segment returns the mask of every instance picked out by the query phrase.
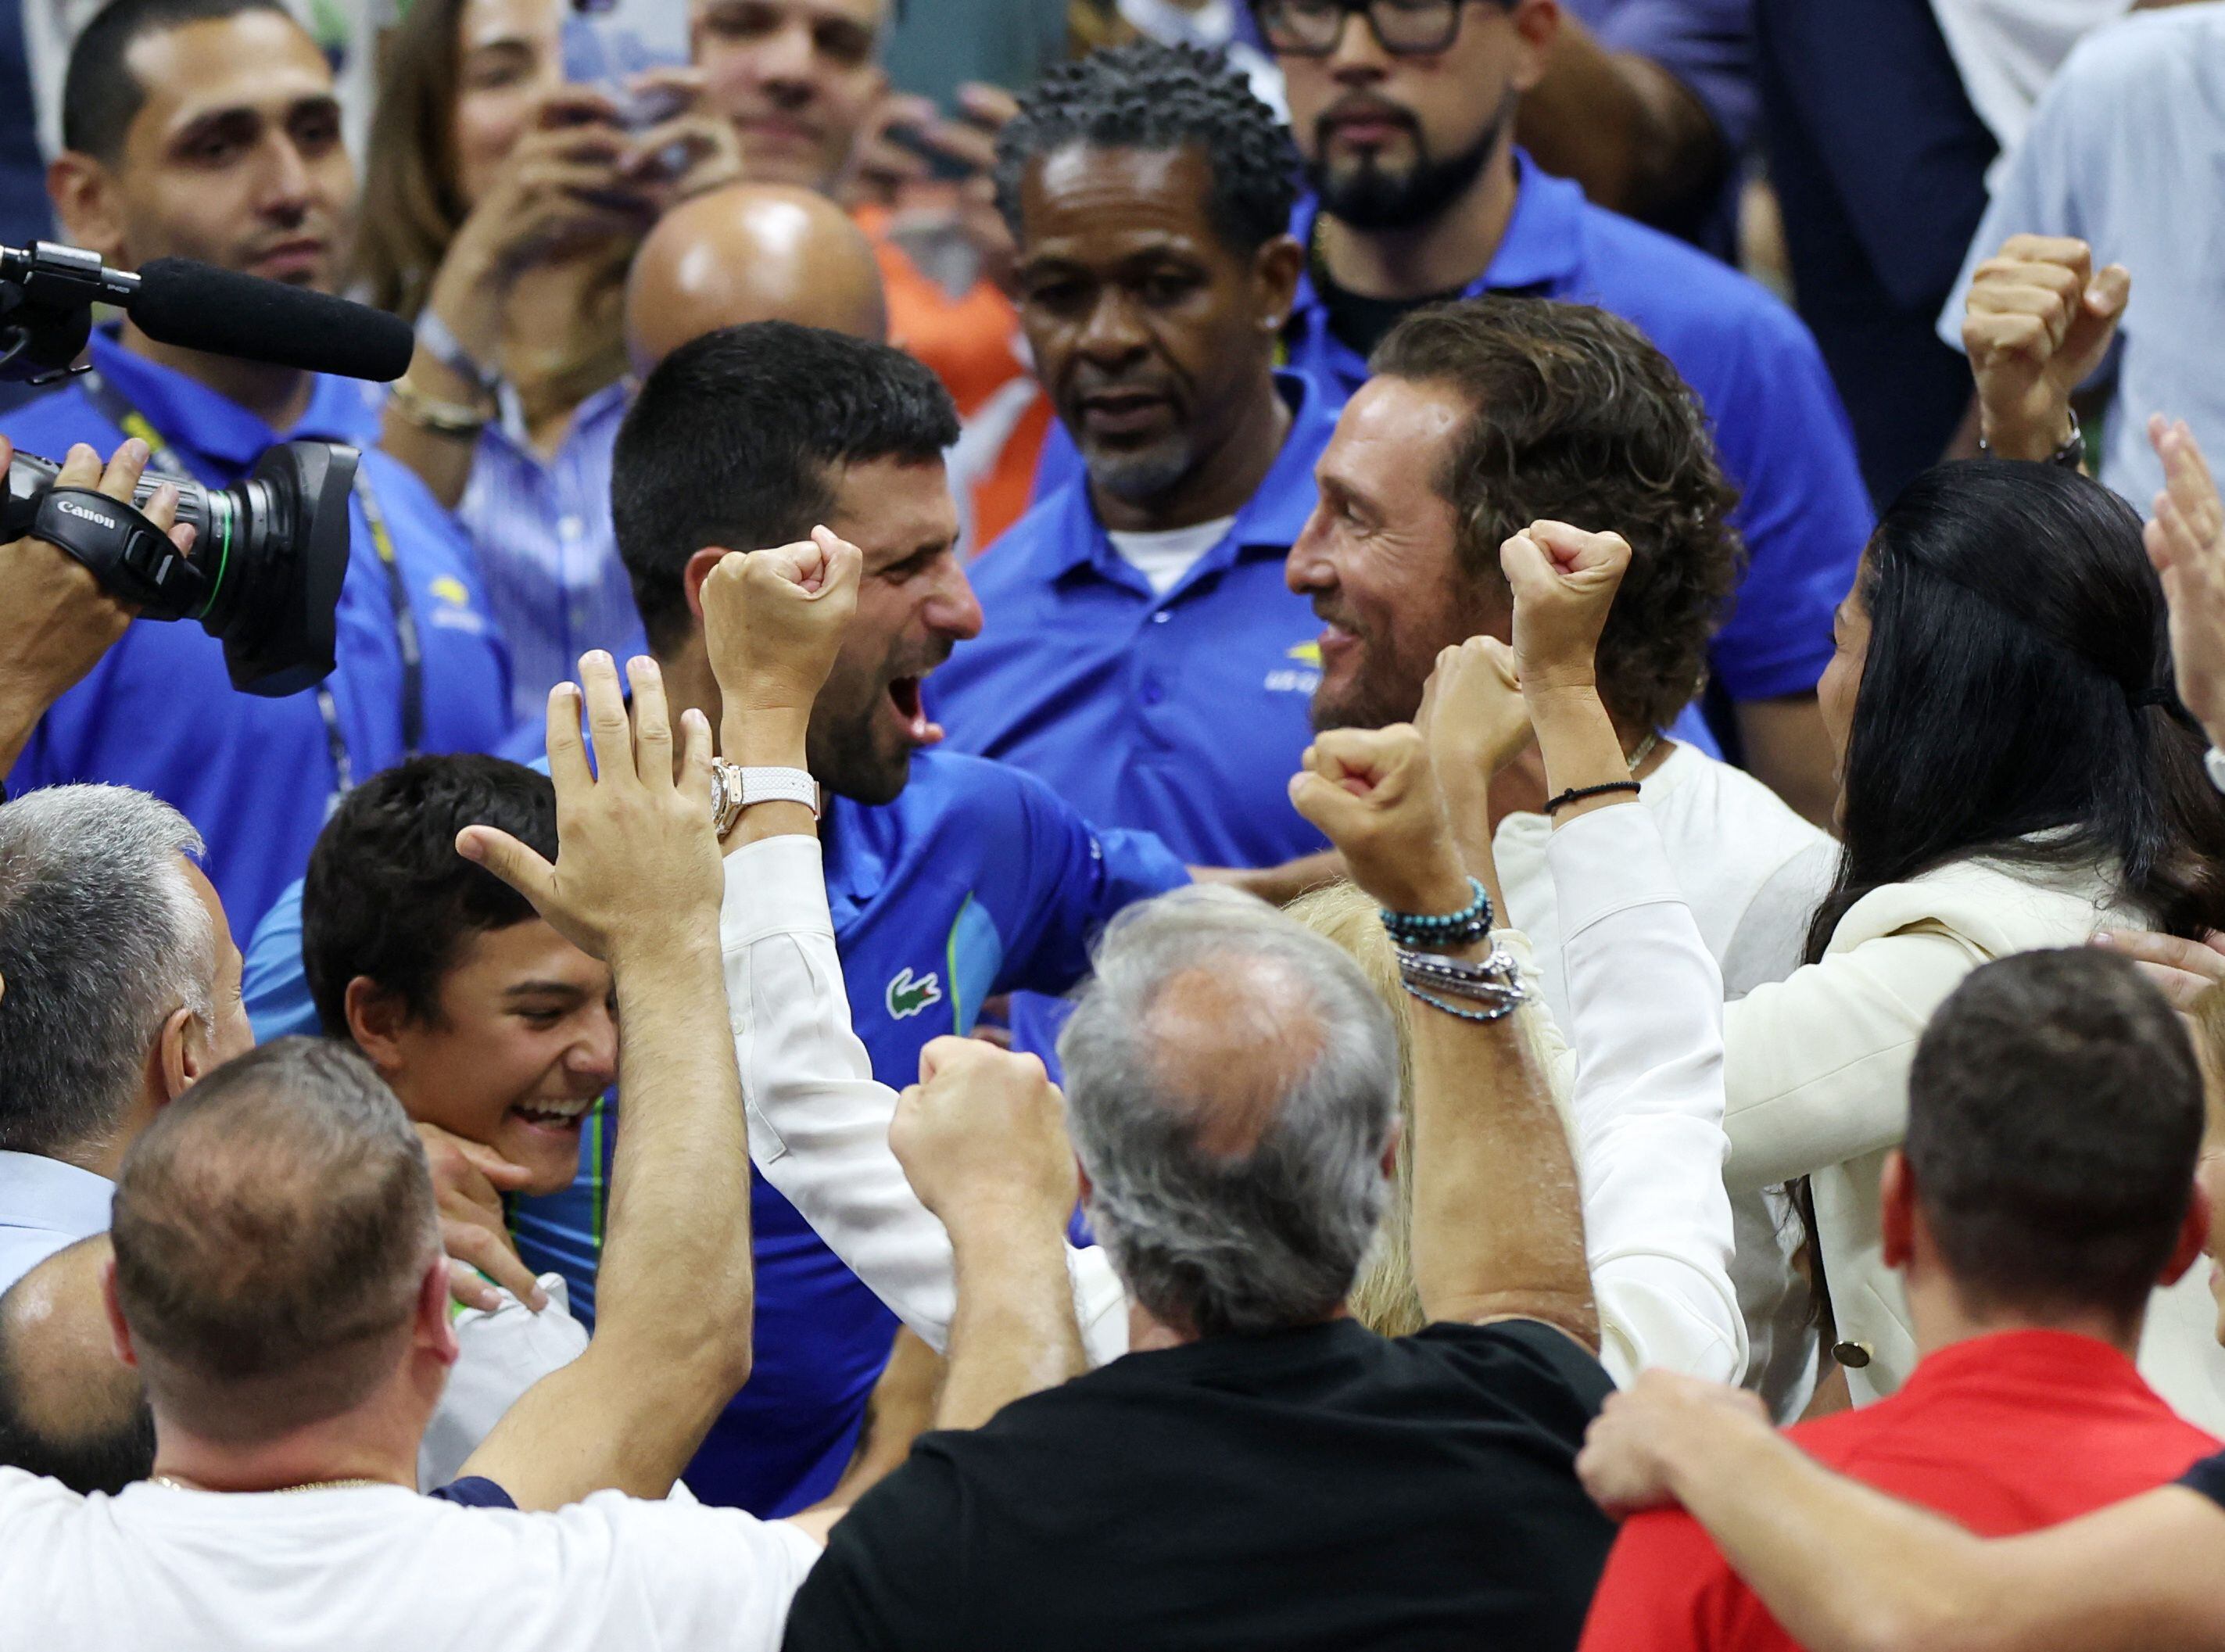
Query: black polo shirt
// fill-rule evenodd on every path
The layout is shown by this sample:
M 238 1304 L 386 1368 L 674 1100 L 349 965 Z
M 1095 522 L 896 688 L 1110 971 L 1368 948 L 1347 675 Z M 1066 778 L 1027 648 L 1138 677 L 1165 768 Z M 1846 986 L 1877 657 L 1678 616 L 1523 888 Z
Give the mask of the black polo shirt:
M 1596 1361 L 1562 1332 L 1535 1321 L 1437 1326 L 1391 1340 L 1342 1320 L 1297 1330 L 1138 1353 L 1007 1408 L 979 1431 L 924 1435 L 908 1461 L 844 1518 L 795 1602 L 784 1644 L 794 1652 L 844 1649 L 1510 1649 L 1535 1652 L 1574 1647 L 1613 1532 L 1575 1480 L 1572 1460 L 1610 1382 Z

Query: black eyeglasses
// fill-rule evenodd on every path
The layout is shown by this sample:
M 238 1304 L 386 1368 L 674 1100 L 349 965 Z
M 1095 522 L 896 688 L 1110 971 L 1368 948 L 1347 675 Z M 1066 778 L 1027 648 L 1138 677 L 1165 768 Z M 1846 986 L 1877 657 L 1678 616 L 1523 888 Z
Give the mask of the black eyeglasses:
M 1364 14 L 1382 50 L 1392 55 L 1430 55 L 1448 50 L 1457 38 L 1467 0 L 1254 0 L 1255 14 L 1265 44 L 1277 55 L 1326 57 L 1336 51 L 1348 16 Z

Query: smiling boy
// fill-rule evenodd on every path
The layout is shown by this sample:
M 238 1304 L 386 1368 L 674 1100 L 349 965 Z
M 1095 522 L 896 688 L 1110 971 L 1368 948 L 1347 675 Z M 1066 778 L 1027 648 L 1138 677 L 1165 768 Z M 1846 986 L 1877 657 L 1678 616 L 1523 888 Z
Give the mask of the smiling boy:
M 456 834 L 466 825 L 493 826 L 550 858 L 556 843 L 555 789 L 547 775 L 495 757 L 463 755 L 420 757 L 380 773 L 349 793 L 324 827 L 312 856 L 302 895 L 302 958 L 323 1033 L 354 1042 L 392 1088 L 411 1119 L 491 1151 L 479 1163 L 508 1193 L 550 1193 L 569 1187 L 578 1171 L 582 1130 L 618 1073 L 617 1034 L 610 969 L 565 940 L 509 887 L 456 853 Z M 499 1310 L 458 1316 L 462 1353 L 421 1453 L 421 1481 L 443 1484 L 525 1387 L 585 1349 L 588 1332 L 570 1313 L 561 1276 L 541 1279 L 548 1303 L 536 1312 L 505 1293 Z

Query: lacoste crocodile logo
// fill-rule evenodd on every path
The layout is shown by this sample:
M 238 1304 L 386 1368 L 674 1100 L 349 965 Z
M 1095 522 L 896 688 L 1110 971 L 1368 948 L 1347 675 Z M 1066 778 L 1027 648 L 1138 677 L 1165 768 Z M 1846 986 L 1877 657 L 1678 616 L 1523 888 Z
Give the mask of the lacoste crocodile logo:
M 892 1018 L 900 1019 L 910 1017 L 941 1001 L 943 997 L 937 973 L 932 972 L 916 979 L 910 968 L 907 966 L 888 983 L 885 997 L 887 1008 Z

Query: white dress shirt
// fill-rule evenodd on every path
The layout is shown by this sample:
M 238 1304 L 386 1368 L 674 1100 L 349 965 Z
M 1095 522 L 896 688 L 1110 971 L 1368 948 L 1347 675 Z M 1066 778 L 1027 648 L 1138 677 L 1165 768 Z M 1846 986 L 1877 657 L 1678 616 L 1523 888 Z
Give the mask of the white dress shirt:
M 1588 1242 L 1605 1335 L 1602 1362 L 1619 1383 L 1651 1364 L 1732 1381 L 1743 1370 L 1746 1336 L 1728 1277 L 1732 1220 L 1724 1191 L 1720 977 L 1663 858 L 1658 833 L 1645 809 L 1614 807 L 1569 823 L 1554 839 L 1565 959 L 1576 1012 L 1573 1112 L 1582 1166 Z M 914 1195 L 886 1142 L 897 1098 L 872 1078 L 868 1054 L 852 1029 L 815 838 L 782 834 L 729 854 L 721 928 L 730 1004 L 755 1165 L 850 1269 L 925 1341 L 943 1348 L 954 1308 L 954 1263 L 947 1234 Z M 1100 1364 L 1126 1351 L 1127 1296 L 1102 1249 L 1068 1252 L 1078 1316 L 1090 1362 Z M 1537 1028 L 1556 1062 L 1563 1052 L 1548 1016 Z
M 1725 999 L 1738 1000 L 1758 985 L 1788 977 L 1802 962 L 1809 925 L 1834 878 L 1839 845 L 1746 773 L 1678 743 L 1645 778 L 1640 799 L 1658 829 L 1663 850 L 1703 941 L 1721 968 Z M 1813 1292 L 1797 1256 L 1806 1233 L 1784 1187 L 1737 1187 L 1730 1193 L 1736 1246 L 1731 1273 L 1746 1319 L 1750 1347 L 1745 1384 L 1764 1396 L 1780 1422 L 1797 1419 L 1813 1393 L 1820 1347 Z M 1572 1022 L 1556 890 L 1548 847 L 1554 835 L 1550 820 L 1542 813 L 1515 813 L 1500 820 L 1493 841 L 1509 923 L 1530 936 L 1537 954 L 1544 1000 L 1563 1028 Z
M 25 1274 L 54 1254 L 79 1241 L 108 1231 L 115 1185 L 105 1177 L 48 1156 L 0 1150 L 0 1292 L 4 1292 Z

